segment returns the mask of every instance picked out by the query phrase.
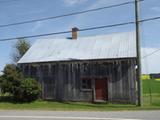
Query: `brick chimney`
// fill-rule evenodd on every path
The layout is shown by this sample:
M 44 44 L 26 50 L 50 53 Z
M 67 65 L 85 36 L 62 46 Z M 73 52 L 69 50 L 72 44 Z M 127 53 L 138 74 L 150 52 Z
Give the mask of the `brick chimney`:
M 76 27 L 75 27 L 73 28 L 72 29 L 72 39 L 75 39 L 76 40 L 78 36 L 78 31 L 80 30 Z

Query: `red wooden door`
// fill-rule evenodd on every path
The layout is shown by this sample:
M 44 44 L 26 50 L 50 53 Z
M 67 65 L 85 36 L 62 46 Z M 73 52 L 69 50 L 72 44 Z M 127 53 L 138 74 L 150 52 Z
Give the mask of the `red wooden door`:
M 96 100 L 105 100 L 106 101 L 108 97 L 107 98 L 108 94 L 108 87 L 107 82 L 108 84 L 107 79 L 96 79 L 95 82 L 95 90 L 96 96 Z

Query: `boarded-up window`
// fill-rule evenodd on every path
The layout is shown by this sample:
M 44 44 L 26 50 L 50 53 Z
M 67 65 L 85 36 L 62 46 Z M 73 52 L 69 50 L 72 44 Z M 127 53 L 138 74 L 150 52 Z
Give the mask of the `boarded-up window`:
M 43 76 L 43 80 L 45 81 L 50 79 L 49 76 L 49 69 L 48 65 L 44 65 L 42 70 Z
M 87 78 L 83 78 L 81 84 L 81 88 L 84 89 L 91 89 L 91 79 Z
M 48 76 L 49 74 L 49 70 L 48 65 L 44 65 L 43 68 L 43 72 L 44 76 Z
M 29 74 L 29 66 L 27 66 L 29 65 L 25 66 L 24 70 L 24 74 L 28 76 Z
M 57 66 L 53 65 L 51 67 L 51 75 L 53 79 L 55 79 L 56 73 L 56 67 Z
M 37 76 L 37 68 L 35 66 L 31 66 L 30 69 L 30 76 L 34 78 L 38 77 Z

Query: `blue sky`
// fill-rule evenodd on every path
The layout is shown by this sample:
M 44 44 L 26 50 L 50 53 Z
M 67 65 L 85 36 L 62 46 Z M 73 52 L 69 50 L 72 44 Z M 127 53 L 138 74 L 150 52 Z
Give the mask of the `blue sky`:
M 46 33 L 70 30 L 74 26 L 81 28 L 91 27 L 112 24 L 123 22 L 134 21 L 134 4 L 119 7 L 111 9 L 102 10 L 100 11 L 73 16 L 51 20 L 32 23 L 2 28 L 0 28 L 0 39 L 14 37 L 29 35 L 41 34 Z M 78 11 L 107 6 L 115 4 L 121 3 L 132 0 L 9 0 L 0 0 L 0 25 L 23 21 L 40 18 L 60 15 Z M 147 54 L 155 50 L 160 47 L 160 20 L 142 23 L 141 28 L 141 39 L 142 55 Z M 160 0 L 146 0 L 143 2 L 141 2 L 141 18 L 143 19 L 153 17 L 160 16 Z M 9 41 L 5 42 L 0 42 L 0 70 L 2 70 L 5 64 L 12 62 L 11 57 L 14 50 L 13 47 L 16 41 Z M 143 73 L 156 72 L 160 72 L 160 65 L 160 52 L 154 55 L 149 57 L 142 61 Z M 134 31 L 134 25 L 125 25 L 127 26 L 119 27 L 109 28 L 91 31 L 80 32 L 80 36 L 88 36 L 106 34 L 117 32 Z M 50 36 L 47 38 L 62 37 L 70 37 L 70 34 L 63 34 L 65 35 Z M 28 39 L 33 44 L 35 40 L 40 38 Z

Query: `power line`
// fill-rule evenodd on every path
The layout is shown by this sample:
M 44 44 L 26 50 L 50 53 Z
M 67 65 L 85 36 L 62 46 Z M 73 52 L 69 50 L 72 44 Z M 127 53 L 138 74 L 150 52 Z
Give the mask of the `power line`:
M 143 59 L 152 55 L 160 51 L 160 49 L 158 49 L 154 51 L 149 54 L 142 57 Z
M 72 31 L 64 31 L 60 32 L 48 33 L 35 35 L 27 36 L 22 36 L 18 37 L 8 38 L 0 39 L 0 43 L 2 41 L 7 41 L 14 40 L 20 38 L 32 38 L 37 37 L 48 36 L 60 34 L 70 33 Z M 126 22 L 122 23 L 114 24 L 102 26 L 93 27 L 81 29 L 78 31 L 83 31 L 92 30 L 106 28 L 120 26 L 132 24 L 136 23 L 134 22 Z M 147 22 L 148 21 L 160 19 L 160 17 L 153 17 L 155 18 L 151 18 L 140 20 L 139 22 L 143 23 L 141 22 Z
M 160 19 L 160 16 L 157 17 L 149 18 L 138 21 L 140 22 L 144 22 L 156 20 Z
M 96 27 L 92 27 L 88 28 L 80 29 L 80 31 L 85 31 L 98 29 L 105 28 L 114 27 L 126 25 L 133 24 L 136 22 L 124 22 L 126 23 L 121 23 L 109 25 Z
M 93 12 L 106 9 L 117 7 L 126 5 L 134 3 L 134 1 L 128 1 L 130 2 L 126 2 L 118 4 L 108 6 L 96 8 L 82 11 L 70 13 L 56 16 L 49 17 L 37 19 L 29 20 L 20 22 L 12 23 L 8 24 L 0 25 L 1 29 L 3 27 L 6 27 L 18 25 L 30 23 L 41 21 L 44 21 L 54 19 L 60 18 L 64 17 L 77 15 L 86 13 L 91 12 Z M 143 1 L 145 0 L 141 0 L 139 1 Z
M 16 37 L 12 38 L 0 39 L 0 41 L 8 41 L 17 39 L 22 38 L 32 38 L 36 37 L 49 36 L 53 35 L 64 34 L 72 32 L 73 31 L 64 31 L 60 32 L 55 32 L 51 33 L 41 34 L 36 35 L 26 36 Z M 108 25 L 95 27 L 91 27 L 82 29 L 79 29 L 79 31 L 85 31 L 98 29 L 107 28 L 113 27 L 127 25 L 136 23 L 134 22 L 124 22 L 126 23 L 121 23 Z
M 154 17 L 152 18 L 145 19 L 138 21 L 141 22 L 146 22 L 155 20 L 159 20 L 160 18 L 160 17 Z M 160 51 L 160 49 L 158 49 L 149 54 L 142 57 L 143 59 L 152 55 Z

